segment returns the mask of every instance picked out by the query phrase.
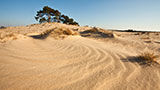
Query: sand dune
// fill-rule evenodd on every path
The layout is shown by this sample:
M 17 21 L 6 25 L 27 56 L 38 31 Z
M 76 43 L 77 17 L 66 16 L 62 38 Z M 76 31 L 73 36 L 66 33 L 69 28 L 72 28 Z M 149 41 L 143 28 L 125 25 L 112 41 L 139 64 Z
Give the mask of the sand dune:
M 140 35 L 136 35 L 135 33 L 128 32 L 106 31 L 97 29 L 102 32 L 94 33 L 96 32 L 82 33 L 82 32 L 94 29 L 90 27 L 85 27 L 71 26 L 60 24 L 54 23 L 44 24 L 38 25 L 32 25 L 25 27 L 10 27 L 6 29 L 0 29 L 1 36 L 0 49 L 0 90 L 21 90 L 25 89 L 34 90 L 94 90 L 160 90 L 160 69 L 159 65 L 151 66 L 144 66 L 130 60 L 130 58 L 140 54 L 142 52 L 148 51 L 153 52 L 160 54 L 160 38 L 159 40 L 160 34 L 158 33 L 151 33 L 148 35 L 144 34 Z M 41 39 L 30 37 L 30 35 L 40 35 L 47 30 L 51 30 L 53 29 L 66 28 L 84 35 L 65 35 L 65 39 L 60 37 L 55 39 L 54 36 L 55 34 L 48 35 L 47 38 L 39 38 Z M 14 34 L 12 35 L 6 35 L 6 33 Z M 11 38 L 16 37 L 16 40 Z

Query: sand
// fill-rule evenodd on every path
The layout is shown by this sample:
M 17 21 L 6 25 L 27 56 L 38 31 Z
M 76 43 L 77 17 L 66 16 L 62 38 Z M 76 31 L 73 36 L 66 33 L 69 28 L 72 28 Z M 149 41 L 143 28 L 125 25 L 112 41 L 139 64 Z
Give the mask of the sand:
M 5 29 L 0 29 L 0 86 L 0 90 L 160 90 L 160 66 L 158 65 L 149 66 L 141 65 L 130 58 L 138 56 L 141 52 L 155 52 L 156 54 L 160 54 L 160 33 L 148 33 L 143 34 L 135 32 L 127 32 L 109 31 L 105 31 L 113 35 L 112 37 L 108 37 L 106 34 L 100 33 L 92 33 L 88 36 L 80 35 L 68 35 L 63 38 L 54 38 L 53 33 L 53 35 L 49 35 L 45 38 L 34 38 L 29 35 L 39 35 L 45 31 L 50 29 L 57 28 L 67 28 L 77 32 L 83 32 L 87 30 L 92 29 L 91 27 L 81 27 L 61 24 L 55 23 L 46 23 L 42 24 L 14 27 L 9 27 Z

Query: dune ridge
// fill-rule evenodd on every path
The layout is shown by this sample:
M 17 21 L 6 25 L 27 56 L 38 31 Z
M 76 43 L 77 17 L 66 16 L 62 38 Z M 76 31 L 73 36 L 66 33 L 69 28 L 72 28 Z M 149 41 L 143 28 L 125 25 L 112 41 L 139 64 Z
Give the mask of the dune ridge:
M 60 24 L 56 23 L 46 23 L 42 24 L 32 25 L 27 26 L 15 27 L 9 27 L 5 29 L 0 30 L 1 35 L 8 32 L 14 35 L 17 39 L 8 39 L 14 36 L 7 37 L 3 36 L 2 41 L 5 37 L 5 42 L 0 42 L 0 81 L 0 90 L 19 90 L 23 89 L 36 90 L 34 89 L 43 90 L 102 90 L 152 90 L 150 89 L 156 90 L 160 89 L 159 82 L 160 84 L 160 69 L 159 65 L 151 66 L 151 67 L 140 65 L 131 61 L 128 61 L 129 57 L 135 56 L 142 52 L 147 51 L 153 51 L 159 54 L 160 52 L 159 43 L 160 39 L 158 38 L 160 34 L 154 35 L 158 33 L 151 33 L 148 35 L 145 34 L 141 35 L 135 35 L 135 33 L 127 32 L 109 31 L 98 28 L 86 27 L 81 27 L 69 25 Z M 52 37 L 56 36 L 54 32 L 55 29 L 69 29 L 72 33 L 76 32 L 80 33 L 75 35 L 73 34 L 67 35 L 61 32 L 60 36 L 61 35 L 66 37 L 64 38 L 60 37 L 56 39 Z M 29 36 L 31 35 L 40 35 L 47 30 L 52 30 L 46 38 L 35 38 Z M 149 42 L 150 43 L 146 42 L 146 36 Z M 86 30 L 92 30 L 89 32 Z

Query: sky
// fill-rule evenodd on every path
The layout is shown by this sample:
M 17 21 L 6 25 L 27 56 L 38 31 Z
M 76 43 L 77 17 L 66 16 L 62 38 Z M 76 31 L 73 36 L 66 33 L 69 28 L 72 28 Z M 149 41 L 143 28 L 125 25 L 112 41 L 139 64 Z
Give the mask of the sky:
M 73 18 L 76 21 L 81 25 L 84 26 L 86 25 L 91 26 L 95 26 L 107 29 L 126 29 L 143 30 L 160 31 L 160 0 L 0 0 L 0 26 L 15 26 L 26 25 L 35 23 L 39 23 L 35 20 L 34 16 L 35 16 L 37 11 L 42 9 L 44 6 L 48 6 L 54 9 L 58 9 L 61 13 Z

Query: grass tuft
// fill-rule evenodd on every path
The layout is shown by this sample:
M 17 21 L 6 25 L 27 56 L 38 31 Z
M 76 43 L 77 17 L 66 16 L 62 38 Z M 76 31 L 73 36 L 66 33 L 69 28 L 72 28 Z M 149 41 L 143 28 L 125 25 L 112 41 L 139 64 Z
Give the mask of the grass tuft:
M 77 31 L 73 31 L 72 29 L 64 28 L 56 28 L 58 29 L 54 29 L 52 33 L 51 31 L 51 36 L 57 39 L 63 38 L 62 39 L 70 35 L 74 35 L 72 36 L 77 35 L 79 35 L 79 32 Z
M 142 54 L 138 56 L 138 61 L 140 64 L 144 64 L 150 66 L 154 64 L 158 63 L 157 60 L 157 59 L 160 57 L 154 54 L 156 53 L 152 53 L 147 52 L 143 53 Z

